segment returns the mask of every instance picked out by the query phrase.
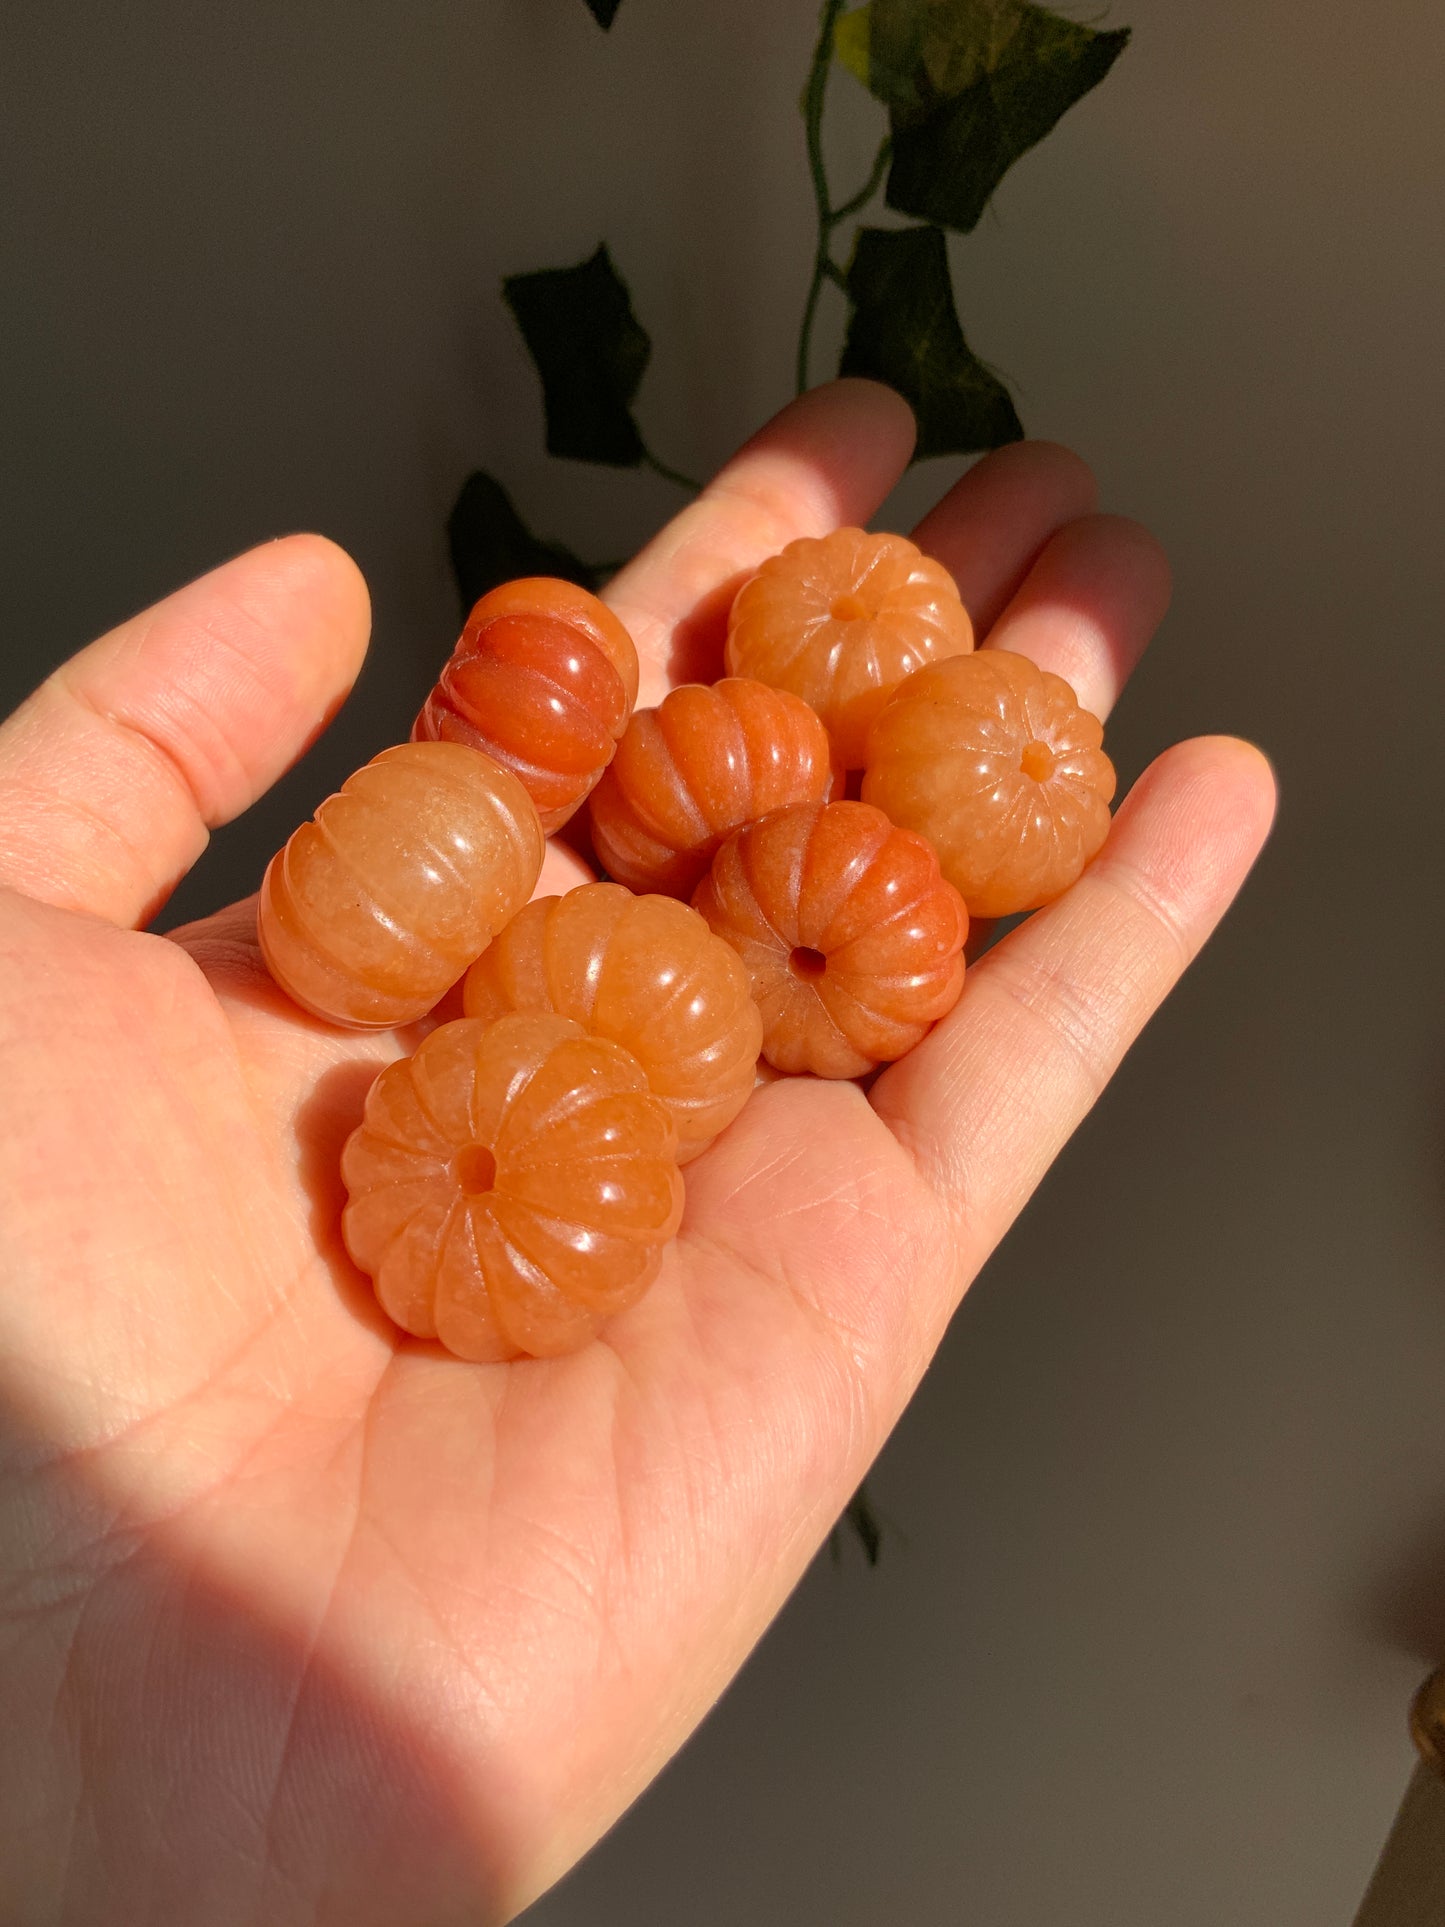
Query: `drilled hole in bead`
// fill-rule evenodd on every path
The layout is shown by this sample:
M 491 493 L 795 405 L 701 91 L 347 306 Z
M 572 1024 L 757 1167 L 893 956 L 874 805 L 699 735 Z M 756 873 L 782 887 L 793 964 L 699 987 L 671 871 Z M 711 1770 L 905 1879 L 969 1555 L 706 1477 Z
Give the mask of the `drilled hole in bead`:
M 492 1190 L 495 1184 L 497 1171 L 495 1156 L 489 1148 L 481 1144 L 474 1143 L 466 1146 L 458 1152 L 453 1162 L 454 1175 L 461 1190 L 471 1196 L 482 1195 Z
M 834 621 L 849 622 L 867 619 L 870 611 L 858 596 L 846 593 L 838 596 L 831 603 L 829 612 Z
M 1048 779 L 1054 771 L 1056 759 L 1052 750 L 1046 743 L 1036 740 L 1027 744 L 1022 753 L 1021 766 L 1023 773 L 1036 782 L 1042 782 Z
M 792 950 L 789 960 L 790 969 L 795 976 L 805 981 L 817 980 L 825 973 L 827 966 L 826 956 L 819 950 L 804 946 L 797 946 Z

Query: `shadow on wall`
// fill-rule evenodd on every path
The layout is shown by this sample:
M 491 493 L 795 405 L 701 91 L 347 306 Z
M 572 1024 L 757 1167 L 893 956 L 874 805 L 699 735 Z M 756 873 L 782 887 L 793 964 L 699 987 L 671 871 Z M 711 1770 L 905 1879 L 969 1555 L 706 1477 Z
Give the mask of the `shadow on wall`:
M 1441 1495 L 1428 1525 L 1422 1526 L 1417 1536 L 1375 1580 L 1366 1597 L 1363 1616 L 1368 1631 L 1380 1641 L 1419 1660 L 1425 1666 L 1437 1665 L 1445 1656 L 1445 1494 Z

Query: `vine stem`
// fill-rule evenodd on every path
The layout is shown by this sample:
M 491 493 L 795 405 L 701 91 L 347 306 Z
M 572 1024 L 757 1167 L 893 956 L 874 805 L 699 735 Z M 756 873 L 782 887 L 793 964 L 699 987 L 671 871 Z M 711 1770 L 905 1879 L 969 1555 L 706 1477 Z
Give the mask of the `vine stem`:
M 839 223 L 861 210 L 877 191 L 891 158 L 891 140 L 884 136 L 867 180 L 858 192 L 836 208 L 831 202 L 822 143 L 822 122 L 826 87 L 833 56 L 836 22 L 847 0 L 823 0 L 818 38 L 803 97 L 808 157 L 817 214 L 817 236 L 812 274 L 803 311 L 796 357 L 796 392 L 801 395 L 808 387 L 811 343 L 820 295 L 827 280 L 846 291 L 846 273 L 831 256 L 832 233 Z
M 882 182 L 892 156 L 891 137 L 885 135 L 881 142 L 868 178 L 861 189 L 844 204 L 831 210 L 830 224 L 835 225 L 859 211 L 874 196 Z
M 820 294 L 831 261 L 830 244 L 833 221 L 822 143 L 822 120 L 827 81 L 832 60 L 835 26 L 846 0 L 823 0 L 818 37 L 804 92 L 804 113 L 808 157 L 817 214 L 817 235 L 813 271 L 804 308 L 797 351 L 796 392 L 801 395 L 808 388 L 808 367 L 812 333 Z

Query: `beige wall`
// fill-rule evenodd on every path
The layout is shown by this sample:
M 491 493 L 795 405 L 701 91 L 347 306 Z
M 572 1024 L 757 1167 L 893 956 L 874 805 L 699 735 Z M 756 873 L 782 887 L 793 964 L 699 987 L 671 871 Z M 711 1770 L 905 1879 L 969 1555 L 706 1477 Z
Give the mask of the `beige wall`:
M 1133 0 L 1136 42 L 1105 86 L 1014 172 L 957 264 L 969 337 L 1015 380 L 1030 430 L 1073 441 L 1099 469 L 1109 503 L 1150 520 L 1177 560 L 1178 603 L 1113 736 L 1128 773 L 1169 736 L 1223 726 L 1258 736 L 1282 768 L 1282 828 L 1238 916 L 1135 1056 L 972 1297 L 875 1479 L 896 1532 L 879 1574 L 819 1565 L 705 1733 L 572 1881 L 535 1911 L 537 1927 L 952 1924 L 987 1927 L 1319 1927 L 1348 1922 L 1408 1771 L 1402 1710 L 1427 1657 L 1445 1656 L 1445 976 L 1441 964 L 1445 376 L 1442 372 L 1445 13 L 1435 0 Z M 192 910 L 248 884 L 283 831 L 343 770 L 402 728 L 453 628 L 441 526 L 461 474 L 477 460 L 504 474 L 541 523 L 607 553 L 636 541 L 675 498 L 664 483 L 545 462 L 535 389 L 493 289 L 500 272 L 578 259 L 605 234 L 659 343 L 642 410 L 657 447 L 684 467 L 711 462 L 785 394 L 811 219 L 794 105 L 813 32 L 810 0 L 626 0 L 607 39 L 575 0 L 261 0 L 244 7 L 22 0 L 7 15 L 5 174 L 15 183 L 4 308 L 0 691 L 9 699 L 88 632 L 257 536 L 310 523 L 351 546 L 376 590 L 378 643 L 355 705 L 279 798 L 224 838 L 184 899 Z M 865 156 L 870 110 L 838 82 L 840 174 Z M 900 515 L 954 472 L 940 463 L 909 478 Z

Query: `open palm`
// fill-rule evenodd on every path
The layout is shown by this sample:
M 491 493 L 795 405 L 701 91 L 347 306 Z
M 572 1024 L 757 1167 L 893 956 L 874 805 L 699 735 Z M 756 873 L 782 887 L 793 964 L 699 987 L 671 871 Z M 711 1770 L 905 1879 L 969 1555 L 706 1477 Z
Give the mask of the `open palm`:
M 955 1013 L 870 1089 L 798 1078 L 764 1086 L 715 1148 L 688 1168 L 684 1227 L 653 1292 L 579 1356 L 471 1366 L 391 1329 L 340 1245 L 337 1158 L 377 1067 L 417 1038 L 342 1035 L 306 1018 L 274 990 L 260 963 L 249 902 L 166 939 L 137 932 L 219 822 L 240 812 L 299 751 L 350 683 L 366 641 L 366 594 L 347 559 L 319 538 L 293 538 L 243 556 L 76 657 L 0 731 L 0 1312 L 0 1911 L 5 1922 L 426 1924 L 504 1919 L 562 1872 L 645 1784 L 713 1702 L 805 1567 L 915 1387 L 964 1288 L 1242 880 L 1267 830 L 1273 789 L 1258 753 L 1218 738 L 1172 749 L 1135 786 L 1102 857 L 1062 901 L 1027 921 L 975 965 Z M 952 568 L 981 635 L 1060 671 L 1102 713 L 1164 610 L 1168 580 L 1156 548 L 1135 526 L 1095 514 L 1088 472 L 1063 450 L 1029 444 L 988 457 L 928 517 L 917 539 Z M 717 675 L 727 598 L 740 575 L 792 537 L 869 517 L 908 459 L 908 411 L 884 389 L 842 382 L 785 410 L 615 582 L 608 596 L 639 641 L 647 702 L 675 681 Z M 565 887 L 585 872 L 558 847 L 542 887 Z

